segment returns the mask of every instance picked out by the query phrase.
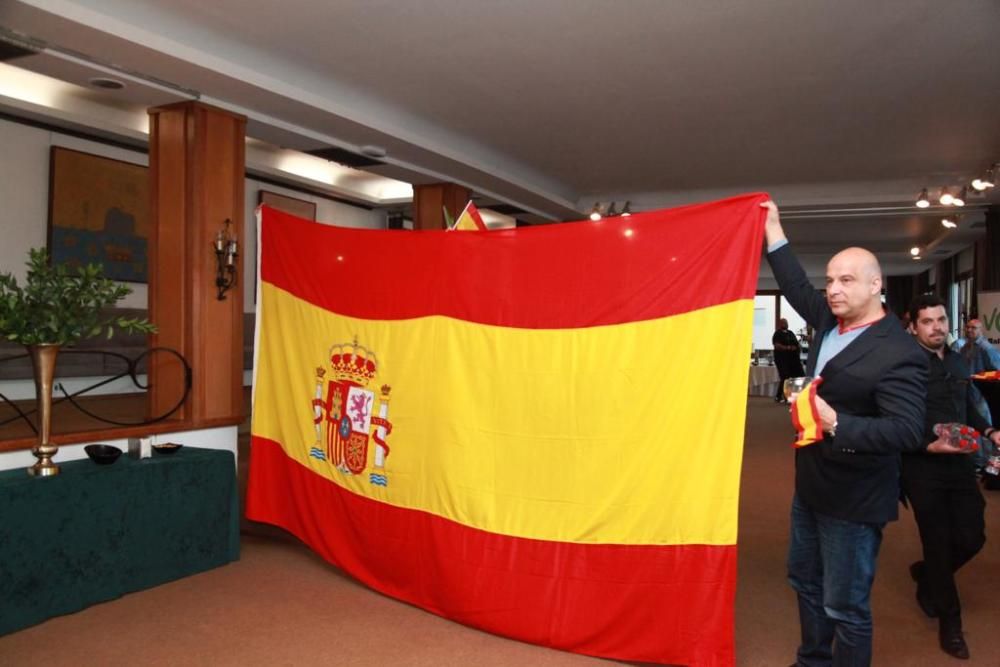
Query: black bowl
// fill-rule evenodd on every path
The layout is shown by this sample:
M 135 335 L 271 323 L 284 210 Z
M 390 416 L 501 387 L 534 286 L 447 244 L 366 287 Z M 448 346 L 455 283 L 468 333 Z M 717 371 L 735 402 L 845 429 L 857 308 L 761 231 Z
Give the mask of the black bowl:
M 153 450 L 161 454 L 172 454 L 179 450 L 184 445 L 176 443 L 160 443 L 152 446 Z
M 90 459 L 98 464 L 105 465 L 114 463 L 122 453 L 122 450 L 116 447 L 104 444 L 94 444 L 85 446 L 84 450 Z

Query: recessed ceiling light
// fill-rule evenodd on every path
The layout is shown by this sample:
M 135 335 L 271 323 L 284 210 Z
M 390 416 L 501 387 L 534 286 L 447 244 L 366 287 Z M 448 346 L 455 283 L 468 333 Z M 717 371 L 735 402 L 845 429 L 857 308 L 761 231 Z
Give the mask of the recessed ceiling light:
M 93 77 L 88 80 L 89 84 L 94 87 L 109 90 L 120 90 L 125 88 L 125 83 L 119 80 L 106 77 Z

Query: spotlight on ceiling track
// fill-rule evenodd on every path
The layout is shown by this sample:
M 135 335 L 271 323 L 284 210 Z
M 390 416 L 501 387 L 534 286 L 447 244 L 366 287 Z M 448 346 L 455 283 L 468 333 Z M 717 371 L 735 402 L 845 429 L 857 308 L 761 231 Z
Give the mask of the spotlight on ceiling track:
M 996 163 L 990 167 L 981 178 L 974 179 L 971 184 L 974 189 L 981 192 L 987 189 L 995 187 L 996 176 L 998 171 L 1000 171 L 1000 163 Z
M 631 215 L 630 206 L 630 201 L 627 200 L 624 205 L 622 209 L 621 216 L 626 217 L 630 216 Z
M 920 255 L 920 248 L 915 246 L 910 249 L 910 254 L 915 257 Z
M 606 215 L 607 217 L 611 217 L 619 215 L 619 214 L 616 208 L 616 202 L 612 201 L 607 210 Z
M 596 201 L 589 216 L 592 221 L 598 221 L 602 219 L 602 215 L 600 211 L 600 203 Z
M 946 217 L 941 220 L 941 223 L 945 228 L 952 229 L 957 227 L 957 217 Z
M 918 208 L 928 208 L 930 205 L 928 193 L 927 188 L 924 188 L 920 193 L 915 203 Z
M 953 204 L 954 198 L 947 187 L 943 187 L 939 199 L 940 204 L 948 206 Z
M 967 188 L 963 186 L 961 190 L 956 195 L 952 197 L 952 201 L 953 205 L 961 207 L 966 205 L 965 204 L 967 196 Z

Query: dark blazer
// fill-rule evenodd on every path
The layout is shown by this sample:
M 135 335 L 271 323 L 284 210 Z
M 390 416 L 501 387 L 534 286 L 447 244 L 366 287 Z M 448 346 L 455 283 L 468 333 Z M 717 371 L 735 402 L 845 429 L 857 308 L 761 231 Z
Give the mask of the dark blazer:
M 926 355 L 893 314 L 887 312 L 885 317 L 870 326 L 850 344 L 827 362 L 818 394 L 837 411 L 836 437 L 827 435 L 821 442 L 796 450 L 796 492 L 806 506 L 821 514 L 852 521 L 880 523 L 896 519 L 899 494 L 900 453 L 922 449 L 928 367 Z M 806 373 L 814 374 L 817 356 L 825 335 L 839 323 L 824 298 L 812 285 L 790 247 L 786 245 L 766 255 L 781 291 L 792 306 L 815 330 L 815 338 L 810 348 Z

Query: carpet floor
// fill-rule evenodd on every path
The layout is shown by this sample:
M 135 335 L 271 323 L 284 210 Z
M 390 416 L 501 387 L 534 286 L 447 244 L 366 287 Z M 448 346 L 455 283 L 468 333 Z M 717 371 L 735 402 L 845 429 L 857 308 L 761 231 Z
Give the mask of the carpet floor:
M 246 524 L 240 562 L 98 605 L 0 638 L 0 666 L 151 665 L 303 665 L 370 666 L 390 664 L 413 666 L 578 666 L 619 663 L 532 646 L 464 627 L 381 595 L 354 582 L 280 530 Z M 749 398 L 747 432 L 741 487 L 738 590 L 736 608 L 737 665 L 749 667 L 784 667 L 792 662 L 799 634 L 795 598 L 785 580 L 784 565 L 793 470 L 787 409 L 766 398 Z M 912 516 L 904 509 L 899 520 L 886 528 L 873 597 L 875 624 L 875 665 L 893 667 L 938 667 L 953 664 L 996 667 L 1000 662 L 997 633 L 1000 623 L 997 584 L 1000 579 L 1000 492 L 987 492 L 987 546 L 959 575 L 966 635 L 973 658 L 963 664 L 942 653 L 937 646 L 936 624 L 920 613 L 906 567 L 920 556 L 919 543 Z

